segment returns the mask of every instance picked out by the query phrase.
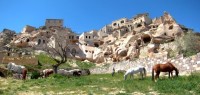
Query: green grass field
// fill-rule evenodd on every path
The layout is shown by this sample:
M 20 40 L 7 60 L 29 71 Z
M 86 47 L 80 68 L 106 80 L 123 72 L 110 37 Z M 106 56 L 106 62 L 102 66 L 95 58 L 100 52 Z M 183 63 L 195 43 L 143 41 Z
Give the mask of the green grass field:
M 59 66 L 59 68 L 66 68 L 64 69 L 69 68 L 77 68 L 86 69 L 91 68 L 95 66 L 95 64 L 90 62 L 85 62 L 71 59 L 67 59 L 69 60 L 65 63 Z M 37 55 L 37 57 L 39 61 L 41 66 L 37 67 L 39 66 L 32 66 L 32 67 L 40 69 L 52 68 L 52 65 L 57 63 L 51 58 L 44 54 L 39 54 L 41 55 Z M 70 65 L 74 64 L 78 67 L 73 67 Z
M 15 94 L 19 95 L 23 94 L 24 95 L 38 95 L 42 94 L 46 95 L 53 94 L 61 94 L 66 95 L 71 94 L 75 95 L 80 94 L 115 94 L 119 95 L 136 94 L 145 94 L 152 95 L 150 94 L 156 95 L 154 94 L 175 95 L 199 95 L 200 93 L 200 74 L 196 73 L 189 76 L 182 76 L 177 78 L 171 79 L 166 78 L 158 80 L 158 82 L 152 82 L 150 77 L 148 77 L 142 80 L 140 80 L 137 76 L 133 79 L 129 79 L 129 77 L 125 82 L 123 79 L 123 74 L 117 74 L 113 77 L 109 74 L 105 74 L 93 75 L 77 77 L 71 77 L 69 78 L 58 75 L 53 75 L 45 79 L 29 79 L 24 81 L 22 80 L 16 80 L 11 78 L 3 79 L 5 78 L 0 78 L 0 94 L 7 95 L 11 95 Z

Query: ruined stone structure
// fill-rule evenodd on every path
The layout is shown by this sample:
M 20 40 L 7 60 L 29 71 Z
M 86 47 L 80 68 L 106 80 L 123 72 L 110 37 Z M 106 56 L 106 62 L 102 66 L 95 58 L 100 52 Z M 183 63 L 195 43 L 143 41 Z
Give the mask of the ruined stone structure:
M 61 19 L 46 19 L 45 25 L 47 28 L 52 27 L 63 27 L 63 20 Z
M 26 25 L 23 29 L 21 33 L 30 33 L 36 29 L 35 27 L 28 25 Z

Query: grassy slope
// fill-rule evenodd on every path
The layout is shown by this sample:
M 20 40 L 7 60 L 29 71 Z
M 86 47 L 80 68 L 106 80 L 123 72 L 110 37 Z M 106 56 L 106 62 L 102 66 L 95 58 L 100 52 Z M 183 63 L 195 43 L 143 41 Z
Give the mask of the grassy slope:
M 123 75 L 121 74 L 117 74 L 113 77 L 109 74 L 102 74 L 98 75 L 92 75 L 88 76 L 76 77 L 67 78 L 62 76 L 56 75 L 54 75 L 45 79 L 31 80 L 21 81 L 23 80 L 15 80 L 10 78 L 6 79 L 0 79 L 0 94 L 12 94 L 16 93 L 21 94 L 31 94 L 29 93 L 38 94 L 90 94 L 134 94 L 134 92 L 143 93 L 152 93 L 171 94 L 185 95 L 188 94 L 200 94 L 200 74 L 196 74 L 188 76 L 183 76 L 178 78 L 172 79 L 161 79 L 156 83 L 152 82 L 150 77 L 147 78 L 143 80 L 139 80 L 138 76 L 137 78 L 136 76 L 134 80 L 129 79 L 125 81 L 123 79 Z
M 74 63 L 78 66 L 76 67 L 79 68 L 85 69 L 90 68 L 95 66 L 95 64 L 88 62 L 77 61 L 69 59 L 68 60 L 65 64 L 60 65 L 59 69 L 60 68 L 71 68 L 71 64 Z M 42 54 L 40 55 L 37 56 L 37 57 L 42 66 L 41 65 L 41 69 L 52 68 L 52 64 L 53 64 L 57 63 L 52 59 L 46 55 Z

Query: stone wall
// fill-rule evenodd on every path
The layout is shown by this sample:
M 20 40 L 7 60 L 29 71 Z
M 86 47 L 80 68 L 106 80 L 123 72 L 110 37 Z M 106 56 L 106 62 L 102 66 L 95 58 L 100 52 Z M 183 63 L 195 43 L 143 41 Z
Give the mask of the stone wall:
M 2 63 L 6 64 L 10 62 L 13 62 L 17 64 L 28 64 L 37 65 L 38 63 L 38 59 L 34 56 L 28 56 L 18 57 L 8 56 L 4 56 L 2 60 L 1 62 L 0 60 L 0 63 Z
M 148 75 L 149 74 L 151 74 L 152 70 L 151 70 L 153 65 L 157 64 L 158 63 L 165 63 L 166 61 L 170 61 L 175 64 L 173 65 L 179 69 L 180 76 L 181 75 L 185 75 L 190 74 L 190 73 L 195 71 L 200 72 L 200 53 L 197 54 L 197 55 L 189 57 L 184 57 L 181 55 L 180 55 L 175 58 L 159 57 L 161 58 L 146 58 L 140 59 L 133 61 L 124 61 L 101 67 L 95 68 L 90 70 L 92 74 L 96 74 L 111 73 L 113 69 L 114 66 L 115 70 L 115 71 L 122 70 L 126 70 L 132 67 L 136 66 L 141 65 L 146 67 Z

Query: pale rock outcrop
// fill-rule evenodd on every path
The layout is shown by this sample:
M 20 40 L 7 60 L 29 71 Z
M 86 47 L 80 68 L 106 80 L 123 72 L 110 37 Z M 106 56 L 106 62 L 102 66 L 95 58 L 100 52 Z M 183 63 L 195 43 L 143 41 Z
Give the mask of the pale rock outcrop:
M 156 29 L 156 34 L 152 36 L 158 37 L 159 36 L 170 36 L 172 37 L 177 36 L 181 36 L 179 35 L 183 34 L 183 32 L 179 25 L 177 24 L 168 25 L 160 24 L 158 27 L 157 31 Z
M 99 63 L 105 62 L 104 61 L 104 54 L 101 49 L 96 49 L 93 55 L 93 58 L 94 62 Z

